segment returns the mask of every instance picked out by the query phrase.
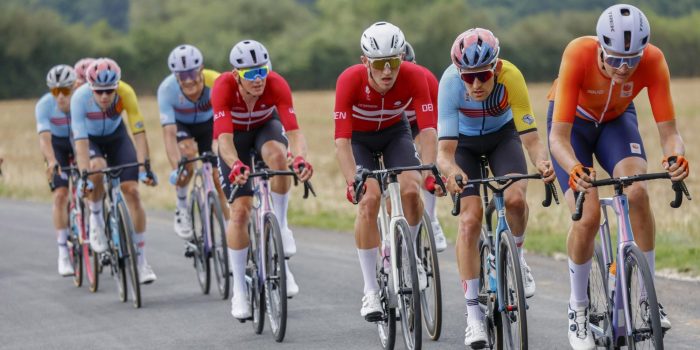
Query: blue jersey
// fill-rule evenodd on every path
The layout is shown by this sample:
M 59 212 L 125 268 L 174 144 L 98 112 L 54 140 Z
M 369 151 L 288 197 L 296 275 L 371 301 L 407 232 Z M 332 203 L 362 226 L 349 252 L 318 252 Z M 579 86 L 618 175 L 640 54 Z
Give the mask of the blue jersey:
M 456 67 L 452 64 L 445 70 L 439 84 L 438 101 L 438 133 L 440 139 L 457 139 L 459 134 L 467 136 L 477 136 L 496 132 L 512 120 L 514 120 L 516 128 L 520 134 L 536 130 L 536 126 L 525 81 L 520 71 L 511 63 L 502 59 L 498 63 L 493 92 L 483 101 L 474 101 L 470 99 L 465 85 Z
M 204 80 L 204 88 L 201 95 L 197 101 L 191 101 L 184 95 L 173 73 L 163 80 L 158 89 L 157 96 L 159 108 L 161 125 L 170 125 L 176 122 L 187 124 L 193 124 L 202 123 L 211 120 L 213 116 L 213 111 L 210 97 L 211 87 L 220 73 L 206 69 L 203 70 Z
M 46 93 L 38 102 L 35 109 L 35 115 L 37 126 L 37 132 L 40 133 L 50 131 L 52 136 L 61 137 L 70 137 L 70 113 L 64 113 L 59 109 L 55 98 L 50 93 Z
M 77 89 L 74 93 L 71 99 L 71 114 L 72 120 L 71 124 L 73 135 L 75 140 L 84 139 L 90 136 L 108 136 L 113 134 L 122 122 L 122 112 L 127 111 L 129 124 L 127 123 L 133 135 L 145 131 L 143 118 L 138 107 L 135 92 L 128 84 L 120 81 L 116 92 L 116 96 L 112 104 L 104 111 L 100 107 L 93 97 L 93 93 L 89 85 L 85 84 Z

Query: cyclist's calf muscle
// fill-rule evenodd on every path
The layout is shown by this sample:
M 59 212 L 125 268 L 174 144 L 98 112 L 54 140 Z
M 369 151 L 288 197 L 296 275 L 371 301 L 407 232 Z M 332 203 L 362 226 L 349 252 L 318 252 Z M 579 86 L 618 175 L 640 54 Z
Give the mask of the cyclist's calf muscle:
M 366 183 L 366 191 L 362 198 L 358 204 L 358 212 L 355 223 L 355 232 L 356 244 L 359 249 L 371 249 L 379 246 L 379 233 L 377 225 L 377 218 L 380 208 L 380 191 L 378 182 L 374 179 L 368 179 Z

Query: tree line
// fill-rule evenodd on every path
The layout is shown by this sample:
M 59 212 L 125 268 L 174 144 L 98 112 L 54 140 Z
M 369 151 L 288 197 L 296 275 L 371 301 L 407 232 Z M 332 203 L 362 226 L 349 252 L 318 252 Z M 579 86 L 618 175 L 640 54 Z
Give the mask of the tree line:
M 199 47 L 205 55 L 205 66 L 221 71 L 230 69 L 228 54 L 233 44 L 244 39 L 254 39 L 262 42 L 270 52 L 274 69 L 286 77 L 293 89 L 332 89 L 339 74 L 349 65 L 360 62 L 359 38 L 363 30 L 377 20 L 387 20 L 399 26 L 415 49 L 418 62 L 432 70 L 439 77 L 450 63 L 449 50 L 456 35 L 471 27 L 479 26 L 491 29 L 501 40 L 501 56 L 517 65 L 529 81 L 551 81 L 556 77 L 562 52 L 568 42 L 581 35 L 594 35 L 597 18 L 610 1 L 545 0 L 541 2 L 468 0 L 436 0 L 428 2 L 417 0 L 255 0 L 174 0 L 166 2 L 151 0 L 5 0 L 0 7 L 0 72 L 7 83 L 0 85 L 0 98 L 36 97 L 45 90 L 45 75 L 49 68 L 58 63 L 72 64 L 80 58 L 108 56 L 117 60 L 122 68 L 124 80 L 132 84 L 140 94 L 154 94 L 160 81 L 169 73 L 166 63 L 168 53 L 178 44 L 189 43 Z M 644 10 L 651 24 L 651 42 L 663 49 L 673 76 L 699 76 L 700 68 L 695 62 L 700 52 L 700 0 L 679 0 L 674 2 L 647 0 L 634 3 Z

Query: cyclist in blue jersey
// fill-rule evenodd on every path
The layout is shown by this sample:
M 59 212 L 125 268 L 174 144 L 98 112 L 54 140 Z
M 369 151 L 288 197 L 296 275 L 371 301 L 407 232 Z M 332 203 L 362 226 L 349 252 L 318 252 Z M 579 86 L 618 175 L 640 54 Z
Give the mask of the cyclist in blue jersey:
M 556 178 L 546 149 L 538 136 L 526 85 L 522 74 L 512 63 L 499 58 L 499 41 L 490 30 L 473 28 L 459 35 L 452 46 L 451 55 L 453 64 L 446 69 L 439 83 L 438 104 L 438 125 L 439 137 L 438 164 L 443 174 L 448 175 L 447 188 L 450 193 L 460 194 L 461 202 L 458 236 L 456 244 L 458 264 L 467 306 L 467 327 L 465 331 L 465 344 L 474 348 L 486 344 L 487 338 L 483 317 L 478 301 L 480 259 L 478 245 L 482 223 L 483 211 L 478 186 L 469 185 L 463 188 L 455 182 L 455 177 L 460 174 L 464 180 L 481 178 L 479 158 L 484 154 L 488 159 L 490 168 L 495 176 L 527 173 L 527 166 L 522 148 L 523 144 L 527 150 L 531 161 L 548 183 Z M 505 190 L 506 218 L 518 246 L 526 298 L 535 294 L 535 283 L 530 270 L 523 257 L 522 247 L 528 216 L 528 207 L 526 201 L 527 181 L 518 181 Z
M 117 166 L 138 161 L 143 162 L 150 156 L 142 116 L 137 106 L 135 93 L 131 87 L 124 83 L 120 83 L 121 71 L 117 63 L 108 58 L 99 58 L 88 67 L 85 75 L 88 83 L 77 89 L 71 99 L 71 126 L 75 143 L 76 158 L 81 174 L 89 169 L 96 170 L 109 166 Z M 146 215 L 139 196 L 137 179 L 150 186 L 158 184 L 155 175 L 143 167 L 124 168 L 120 176 L 121 188 L 132 216 L 135 231 L 134 242 L 137 246 L 139 277 L 141 283 L 150 283 L 156 280 L 156 276 L 146 259 L 145 246 Z M 91 192 L 88 198 L 90 235 L 90 243 L 93 250 L 99 253 L 108 250 L 107 239 L 104 232 L 104 219 L 102 213 L 102 200 L 104 193 L 102 174 L 96 174 L 87 179 L 81 178 Z M 128 124 L 134 139 L 133 144 L 122 121 L 122 113 L 126 109 L 128 116 Z
M 187 188 L 193 174 L 193 164 L 188 164 L 186 171 L 178 179 L 176 170 L 181 157 L 194 158 L 198 153 L 211 152 L 213 139 L 213 113 L 210 97 L 211 88 L 215 79 L 219 76 L 218 72 L 204 68 L 203 63 L 204 59 L 200 50 L 191 45 L 182 44 L 172 50 L 168 59 L 168 67 L 172 74 L 165 78 L 158 88 L 157 96 L 166 151 L 172 170 L 169 181 L 176 186 L 177 201 L 174 222 L 174 229 L 178 236 L 184 239 L 191 239 L 193 234 L 187 202 Z M 226 203 L 219 181 L 218 170 L 214 163 L 214 182 L 220 195 L 221 203 Z M 228 219 L 228 211 L 224 209 L 224 216 Z
M 36 106 L 35 112 L 40 149 L 47 164 L 47 179 L 53 183 L 52 191 L 53 195 L 53 222 L 56 232 L 58 251 L 58 273 L 63 276 L 70 276 L 74 274 L 74 270 L 69 258 L 69 254 L 66 244 L 69 232 L 69 221 L 67 207 L 69 198 L 68 187 L 68 174 L 60 171 L 54 172 L 56 166 L 69 166 L 69 159 L 73 158 L 73 150 L 70 139 L 70 100 L 76 79 L 76 75 L 72 67 L 67 65 L 56 65 L 48 73 L 46 79 L 50 92 L 45 94 L 39 101 Z

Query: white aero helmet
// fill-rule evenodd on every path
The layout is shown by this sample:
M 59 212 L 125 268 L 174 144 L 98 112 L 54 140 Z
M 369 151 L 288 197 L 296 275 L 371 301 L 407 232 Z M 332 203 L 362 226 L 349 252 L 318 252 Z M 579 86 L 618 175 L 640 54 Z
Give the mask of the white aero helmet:
M 637 7 L 626 4 L 617 4 L 606 9 L 601 15 L 598 20 L 596 30 L 598 39 L 601 46 L 607 51 L 623 54 L 635 54 L 640 52 L 649 44 L 650 30 L 649 23 L 645 15 Z
M 410 43 L 406 42 L 403 61 L 411 62 L 416 63 L 415 52 Z
M 202 67 L 203 63 L 203 57 L 201 51 L 192 45 L 184 44 L 178 46 L 172 50 L 168 58 L 168 66 L 171 72 L 180 72 Z
M 51 68 L 46 77 L 46 81 L 47 85 L 50 89 L 61 87 L 72 87 L 75 82 L 77 78 L 75 71 L 70 65 L 61 64 Z
M 373 24 L 363 32 L 360 43 L 363 54 L 368 58 L 379 58 L 397 56 L 404 53 L 404 48 L 406 44 L 404 35 L 400 29 L 391 23 L 385 22 L 378 22 Z
M 230 62 L 234 68 L 238 69 L 245 68 L 256 67 L 268 64 L 270 61 L 267 49 L 260 43 L 254 40 L 244 40 L 237 43 L 231 50 L 229 57 Z

